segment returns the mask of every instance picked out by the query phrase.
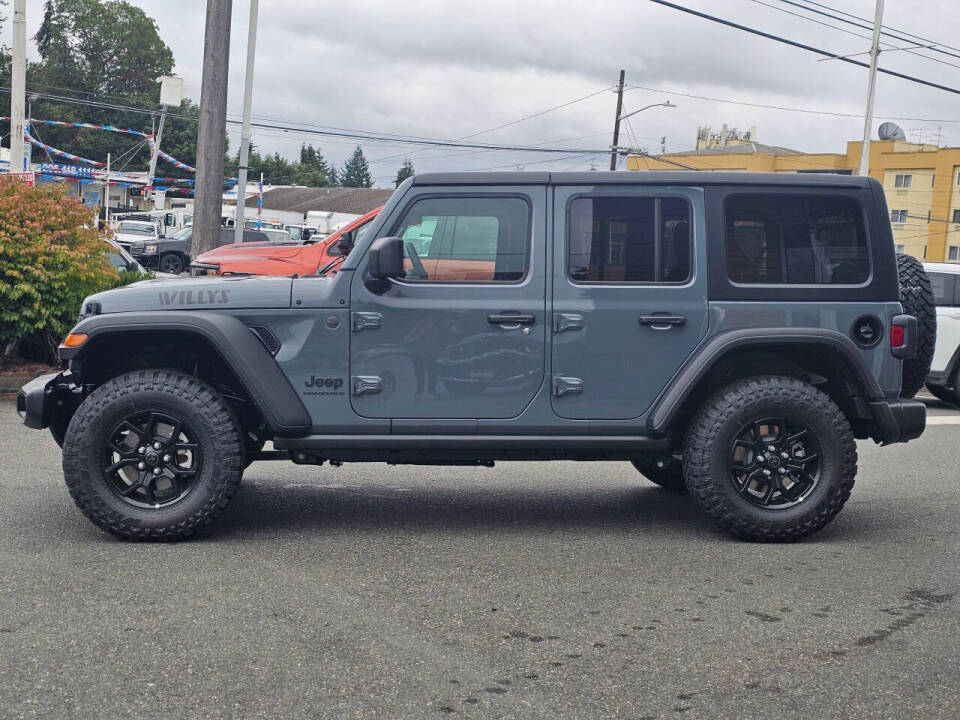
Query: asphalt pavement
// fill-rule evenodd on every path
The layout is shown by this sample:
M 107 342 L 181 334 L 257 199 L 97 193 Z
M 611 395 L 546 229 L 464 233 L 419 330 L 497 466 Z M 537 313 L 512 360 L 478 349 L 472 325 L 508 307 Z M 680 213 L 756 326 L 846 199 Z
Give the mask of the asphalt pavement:
M 359 465 L 314 468 L 267 461 L 250 466 L 235 501 L 216 523 L 194 540 L 174 545 L 126 544 L 100 532 L 75 509 L 62 481 L 59 450 L 48 434 L 24 429 L 8 400 L 0 401 L 0 707 L 3 718 L 585 718 L 958 718 L 960 706 L 960 413 L 931 401 L 931 426 L 920 440 L 886 449 L 860 442 L 860 470 L 852 498 L 829 528 L 803 543 L 774 545 L 742 543 L 717 532 L 686 497 L 658 490 L 625 463 L 505 463 L 493 469 Z

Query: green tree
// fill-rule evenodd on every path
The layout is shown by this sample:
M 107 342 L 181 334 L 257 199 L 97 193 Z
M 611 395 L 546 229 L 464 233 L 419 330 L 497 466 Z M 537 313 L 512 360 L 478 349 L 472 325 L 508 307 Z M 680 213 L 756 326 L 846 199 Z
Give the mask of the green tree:
M 334 180 L 336 174 L 334 170 L 327 162 L 320 150 L 312 145 L 300 145 L 300 164 L 306 169 L 312 170 L 319 174 L 326 182 L 322 185 L 330 185 Z
M 47 0 L 40 27 L 35 38 L 41 60 L 27 65 L 28 90 L 65 96 L 71 95 L 120 105 L 142 107 L 144 112 L 93 107 L 43 98 L 33 104 L 33 118 L 106 124 L 149 132 L 159 115 L 159 85 L 155 78 L 172 73 L 174 65 L 172 52 L 159 36 L 156 23 L 139 8 L 124 0 Z M 149 148 L 142 138 L 124 134 L 85 129 L 35 125 L 32 134 L 46 143 L 84 157 L 104 161 L 110 152 L 117 167 L 145 168 L 149 160 Z M 187 100 L 179 108 L 171 109 L 177 115 L 187 115 L 189 119 L 168 117 L 162 142 L 162 149 L 187 164 L 195 165 L 197 108 Z M 189 175 L 160 161 L 157 174 L 177 176 Z M 9 78 L 9 67 L 0 65 L 0 75 L 6 83 Z
M 395 180 L 395 187 L 399 186 L 406 179 L 414 175 L 414 168 L 411 160 L 405 159 L 403 163 L 397 172 Z
M 347 160 L 338 175 L 339 184 L 345 187 L 364 188 L 368 188 L 372 187 L 372 179 L 368 163 L 364 155 L 360 146 L 358 144 L 352 154 Z

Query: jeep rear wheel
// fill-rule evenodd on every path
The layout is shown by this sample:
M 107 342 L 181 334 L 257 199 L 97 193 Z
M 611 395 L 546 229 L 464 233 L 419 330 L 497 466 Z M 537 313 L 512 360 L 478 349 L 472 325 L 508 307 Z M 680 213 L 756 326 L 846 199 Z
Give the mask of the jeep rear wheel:
M 692 497 L 722 528 L 742 538 L 759 541 L 786 541 L 800 539 L 822 528 L 841 510 L 853 487 L 857 464 L 856 444 L 849 423 L 835 403 L 821 391 L 794 378 L 770 376 L 738 381 L 718 391 L 698 412 L 688 430 L 683 453 L 684 475 Z
M 917 335 L 916 352 L 914 356 L 903 361 L 901 397 L 912 398 L 922 388 L 929 373 L 934 353 L 936 337 L 936 313 L 935 298 L 930 281 L 920 262 L 908 255 L 897 254 L 897 261 L 900 290 L 900 301 L 905 313 L 917 318 Z
M 674 492 L 687 492 L 683 477 L 682 461 L 678 457 L 671 455 L 669 456 L 653 456 L 636 459 L 631 461 L 634 467 L 645 477 L 653 483 L 667 490 Z
M 184 539 L 211 521 L 229 502 L 241 479 L 243 464 L 242 440 L 235 416 L 223 399 L 207 384 L 187 374 L 169 370 L 131 372 L 105 383 L 84 400 L 73 417 L 64 438 L 63 463 L 66 483 L 73 499 L 84 514 L 99 527 L 123 539 L 163 541 Z

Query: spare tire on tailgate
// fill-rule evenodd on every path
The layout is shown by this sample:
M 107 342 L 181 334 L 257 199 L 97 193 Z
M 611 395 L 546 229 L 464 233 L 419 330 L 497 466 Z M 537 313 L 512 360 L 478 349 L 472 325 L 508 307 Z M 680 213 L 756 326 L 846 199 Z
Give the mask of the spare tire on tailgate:
M 903 360 L 901 397 L 912 398 L 923 386 L 930 369 L 933 356 L 936 336 L 936 310 L 934 296 L 930 281 L 919 261 L 910 256 L 897 253 L 897 261 L 900 290 L 900 300 L 905 313 L 917 318 L 917 346 L 916 353 L 912 358 Z

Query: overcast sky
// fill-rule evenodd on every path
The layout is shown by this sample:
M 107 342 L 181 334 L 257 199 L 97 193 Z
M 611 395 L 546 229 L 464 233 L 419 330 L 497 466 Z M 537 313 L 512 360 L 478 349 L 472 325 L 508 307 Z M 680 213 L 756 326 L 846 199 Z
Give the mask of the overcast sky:
M 863 115 L 866 71 L 703 20 L 642 0 L 552 0 L 408 0 L 404 2 L 365 0 L 261 0 L 253 101 L 254 119 L 446 139 L 465 137 L 607 88 L 593 97 L 510 127 L 477 135 L 475 141 L 508 144 L 546 144 L 562 148 L 602 149 L 609 145 L 615 107 L 614 85 L 620 68 L 625 68 L 627 83 L 641 86 L 625 93 L 624 112 L 670 99 L 678 108 L 653 108 L 635 116 L 623 130 L 620 143 L 641 143 L 658 153 L 664 135 L 668 152 L 693 149 L 698 125 L 757 127 L 759 141 L 814 152 L 843 152 L 846 142 L 862 135 L 862 119 L 769 109 L 684 97 L 681 93 L 741 102 Z M 409 156 L 418 171 L 507 168 L 570 169 L 604 168 L 610 160 L 600 156 L 578 157 L 508 152 L 429 149 L 363 142 L 378 185 L 389 186 L 402 159 Z M 885 117 L 896 117 L 910 138 L 960 146 L 960 96 L 880 75 L 878 83 L 875 128 Z M 869 31 L 841 25 L 862 38 L 784 13 L 798 10 L 779 0 L 676 0 L 681 4 L 842 54 L 862 52 L 869 48 Z M 171 48 L 188 96 L 199 101 L 205 8 L 203 0 L 132 0 L 157 21 L 161 37 Z M 885 25 L 959 46 L 960 4 L 954 0 L 886 0 Z M 254 129 L 254 143 L 262 150 L 295 157 L 302 141 L 319 145 L 328 159 L 340 165 L 356 143 L 349 140 Z M 234 0 L 228 114 L 240 118 L 250 0 Z M 882 56 L 881 66 L 960 88 L 960 58 L 935 55 L 952 66 L 893 51 Z M 822 0 L 826 5 L 872 19 L 874 0 Z M 28 0 L 28 33 L 34 34 L 42 13 L 42 0 Z M 231 125 L 231 146 L 236 147 L 238 131 Z

